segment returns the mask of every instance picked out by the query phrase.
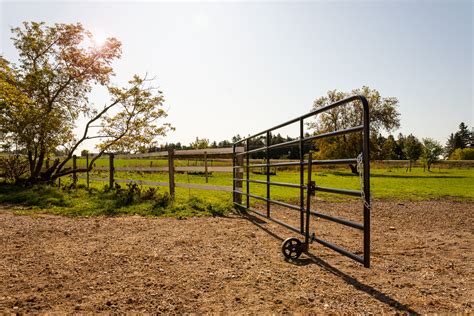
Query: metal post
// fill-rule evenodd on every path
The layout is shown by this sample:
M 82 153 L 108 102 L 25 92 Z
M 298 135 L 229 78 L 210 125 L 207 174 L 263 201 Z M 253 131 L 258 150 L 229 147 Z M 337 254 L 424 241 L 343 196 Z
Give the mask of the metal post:
M 233 201 L 235 204 L 236 200 L 236 167 L 236 157 L 235 144 L 233 144 L 232 147 L 233 150 L 232 155 L 232 167 L 233 173 L 232 177 L 233 181 L 232 180 L 233 194 Z
M 87 189 L 89 189 L 89 154 L 87 151 L 86 156 L 86 175 Z
M 299 148 L 300 164 L 301 162 L 300 169 L 300 208 L 301 206 L 300 215 L 300 228 L 302 234 L 304 231 L 304 187 L 303 189 L 304 183 L 304 168 L 303 164 L 304 160 L 304 145 L 303 141 L 304 137 L 304 123 L 302 117 L 300 120 L 300 133 Z
M 306 225 L 304 233 L 305 233 L 305 239 L 306 251 L 309 244 L 309 232 L 311 204 L 311 196 L 313 192 L 312 175 L 312 154 L 310 151 L 308 159 L 308 171 L 307 169 L 308 175 L 307 174 L 308 179 L 307 186 L 306 208 Z
M 267 183 L 266 184 L 266 196 L 267 200 L 266 203 L 267 213 L 267 217 L 270 217 L 270 165 L 269 167 L 270 161 L 270 152 L 268 147 L 271 145 L 271 135 L 270 131 L 267 131 L 266 136 L 266 179 Z
M 250 154 L 248 153 L 246 153 L 246 180 L 247 178 L 246 185 L 246 191 L 247 195 L 246 196 L 246 204 L 247 210 L 250 206 L 250 195 L 249 197 L 250 192 L 250 188 L 249 178 L 250 178 L 249 173 L 250 168 L 249 167 L 249 161 Z M 244 149 L 248 152 L 250 149 L 250 145 L 249 143 L 250 139 L 247 139 L 246 144 L 246 149 Z
M 114 183 L 114 155 L 115 154 L 111 153 L 109 155 L 109 189 L 113 189 Z
M 237 155 L 236 158 L 236 165 L 242 168 L 236 169 L 236 177 L 237 181 L 235 183 L 237 192 L 238 191 L 240 191 L 239 193 L 236 193 L 236 203 L 241 204 L 242 204 L 242 195 L 240 192 L 243 192 L 242 188 L 243 170 L 243 155 Z
M 204 154 L 204 158 L 205 172 L 205 178 L 207 184 L 208 182 L 208 164 L 207 157 L 207 153 L 205 150 Z
M 173 148 L 169 148 L 168 151 L 168 163 L 169 183 L 169 187 L 170 195 L 173 199 L 175 196 L 175 190 L 174 171 L 174 150 Z
M 75 155 L 73 155 L 73 172 L 74 170 L 73 175 L 73 186 L 75 187 L 77 183 L 77 179 L 78 180 L 76 171 L 77 167 L 77 156 Z
M 364 195 L 364 266 L 369 269 L 370 265 L 370 199 L 370 134 L 369 106 L 366 98 L 361 98 L 363 105 L 364 126 L 363 135 L 363 165 L 364 165 L 363 179 L 364 189 L 363 187 Z

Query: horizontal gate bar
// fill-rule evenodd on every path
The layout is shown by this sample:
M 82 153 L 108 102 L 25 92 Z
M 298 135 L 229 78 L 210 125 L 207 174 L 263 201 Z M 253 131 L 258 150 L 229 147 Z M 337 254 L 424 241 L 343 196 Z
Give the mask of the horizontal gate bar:
M 319 139 L 323 138 L 336 136 L 344 134 L 353 133 L 363 131 L 363 125 L 358 125 L 360 126 L 357 126 L 341 130 L 334 131 L 316 135 L 311 136 L 304 138 L 304 141 Z
M 357 159 L 355 158 L 349 158 L 345 159 L 341 159 L 323 160 L 313 160 L 312 163 L 314 165 L 320 165 L 343 164 L 353 164 L 357 163 Z M 289 162 L 277 163 L 272 164 L 268 164 L 269 168 L 270 167 L 294 166 L 303 166 L 308 165 L 306 161 L 301 162 L 297 161 L 293 161 Z M 249 168 L 266 167 L 267 165 L 267 164 L 253 164 L 248 166 Z M 246 164 L 241 166 L 234 166 L 234 169 L 245 168 L 247 168 Z
M 301 207 L 290 204 L 283 202 L 275 200 L 271 200 L 270 198 L 269 202 L 282 206 L 299 211 L 301 211 Z
M 301 188 L 305 189 L 307 187 L 304 185 L 302 186 L 298 184 L 289 183 L 277 182 L 270 182 L 259 180 L 251 180 L 236 178 L 234 178 L 234 181 L 238 181 L 254 183 L 263 184 L 267 184 L 267 183 L 271 185 L 288 187 L 295 188 Z
M 363 257 L 356 255 L 345 249 L 328 242 L 322 239 L 315 237 L 311 239 L 335 251 L 352 259 L 358 262 L 363 264 L 365 262 L 364 261 Z
M 238 169 L 239 168 L 244 168 L 248 167 L 251 168 L 260 167 L 264 167 L 269 166 L 269 167 L 288 166 L 294 166 L 305 165 L 308 163 L 306 162 L 301 162 L 297 161 L 299 162 L 289 162 L 270 164 L 256 164 L 245 166 L 235 166 L 234 168 Z
M 346 159 L 341 159 L 323 160 L 313 160 L 312 163 L 313 165 L 317 165 L 336 164 L 346 164 L 357 163 L 357 159 L 355 158 L 350 158 Z
M 363 131 L 363 125 L 359 125 L 361 126 L 357 126 L 341 130 L 334 131 L 311 136 L 301 139 L 301 141 L 305 142 L 317 139 L 336 136 L 345 134 L 358 132 Z M 277 148 L 289 146 L 300 143 L 300 139 L 296 139 L 289 141 L 280 143 L 269 146 L 268 145 L 268 149 L 272 149 Z M 261 147 L 247 151 L 236 153 L 236 155 L 244 155 L 257 152 L 263 151 L 267 149 L 267 147 Z
M 358 229 L 363 230 L 363 225 L 358 223 L 347 220 L 341 218 L 335 217 L 325 214 L 314 211 L 310 211 L 311 214 L 324 219 L 332 221 L 338 223 L 348 226 Z
M 234 202 L 234 204 L 249 211 L 274 222 L 289 229 L 294 232 L 299 234 L 302 235 L 302 233 L 296 228 L 277 219 L 270 217 L 267 216 L 267 215 L 260 212 L 251 208 L 246 208 L 245 206 L 238 203 Z
M 266 133 L 266 132 L 281 128 L 288 125 L 292 124 L 301 120 L 324 112 L 339 106 L 355 101 L 363 101 L 363 96 L 355 95 L 350 97 L 343 99 L 331 104 L 318 109 L 314 111 L 310 112 L 298 117 L 270 128 L 258 133 L 242 139 L 234 143 L 236 145 L 245 141 L 256 137 Z
M 285 142 L 272 145 L 267 148 L 272 149 L 282 147 L 288 146 L 296 144 L 299 144 L 300 140 L 301 139 L 297 139 L 293 140 Z M 303 140 L 304 141 L 305 141 L 304 137 Z
M 264 201 L 268 201 L 268 202 L 282 206 L 292 209 L 300 211 L 302 209 L 298 206 L 297 206 L 283 202 L 277 200 L 267 199 L 267 198 L 256 195 L 250 194 L 244 192 L 238 191 L 233 191 L 239 193 L 245 196 L 247 196 Z
M 264 201 L 266 201 L 268 200 L 264 197 L 263 197 L 256 195 L 248 193 L 242 192 L 241 194 L 245 196 L 247 196 L 257 199 Z
M 352 196 L 356 196 L 360 197 L 362 196 L 362 192 L 360 191 L 343 189 L 315 186 L 315 190 L 318 191 L 332 193 L 348 195 Z

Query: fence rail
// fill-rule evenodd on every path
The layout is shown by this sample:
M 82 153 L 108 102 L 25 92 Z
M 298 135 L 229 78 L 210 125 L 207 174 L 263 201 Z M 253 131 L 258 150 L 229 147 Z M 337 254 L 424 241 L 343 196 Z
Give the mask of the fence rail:
M 227 186 L 207 185 L 191 183 L 175 183 L 176 188 L 177 187 L 204 190 L 220 191 L 227 192 L 232 192 L 232 186 Z M 159 186 L 163 186 L 168 187 L 170 182 L 153 181 L 149 180 L 123 179 L 114 179 L 114 183 L 129 183 L 133 182 L 142 185 Z M 92 181 L 103 182 L 107 182 L 110 180 L 107 178 L 99 178 L 95 177 L 89 179 Z M 77 177 L 81 179 L 85 179 L 87 178 L 84 176 Z
M 142 185 L 163 186 L 169 187 L 170 195 L 174 197 L 175 193 L 175 187 L 204 190 L 231 192 L 233 191 L 232 186 L 221 186 L 215 185 L 175 182 L 175 173 L 184 172 L 196 172 L 203 173 L 208 184 L 208 175 L 213 172 L 233 172 L 232 166 L 208 166 L 209 157 L 217 156 L 220 157 L 229 157 L 230 161 L 233 154 L 233 148 L 219 148 L 215 149 L 179 150 L 170 149 L 166 152 L 160 152 L 143 154 L 123 155 L 116 155 L 112 153 L 107 154 L 109 159 L 109 165 L 106 167 L 92 167 L 96 171 L 109 171 L 109 178 L 90 177 L 89 171 L 86 172 L 86 176 L 82 176 L 78 177 L 77 172 L 72 173 L 74 183 L 79 179 L 86 179 L 87 187 L 90 185 L 90 181 L 109 182 L 109 186 L 113 187 L 114 183 L 124 183 L 135 182 Z M 153 167 L 115 167 L 114 162 L 117 158 L 124 159 L 157 158 L 155 157 L 166 158 L 167 162 L 167 166 Z M 165 172 L 169 174 L 169 182 L 135 179 L 115 179 L 115 172 Z M 204 166 L 175 166 L 175 160 L 183 157 L 194 158 L 202 158 L 204 161 Z M 73 170 L 78 169 L 77 164 L 77 156 L 73 156 L 72 163 Z M 237 147 L 238 152 L 243 151 L 243 147 Z M 88 162 L 91 156 L 86 155 L 86 162 Z

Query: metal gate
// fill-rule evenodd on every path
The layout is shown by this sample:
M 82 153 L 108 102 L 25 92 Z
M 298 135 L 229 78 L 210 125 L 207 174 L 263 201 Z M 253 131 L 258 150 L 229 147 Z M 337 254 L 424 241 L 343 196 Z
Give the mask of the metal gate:
M 282 251 L 286 258 L 298 258 L 301 253 L 309 250 L 309 243 L 314 241 L 362 264 L 366 267 L 370 267 L 370 205 L 369 125 L 369 107 L 368 102 L 364 96 L 355 95 L 326 106 L 233 143 L 233 198 L 234 204 L 237 208 L 254 213 L 285 227 L 290 230 L 305 237 L 303 242 L 293 237 L 285 240 L 282 245 Z M 311 118 L 335 108 L 346 105 L 355 101 L 362 103 L 362 124 L 357 126 L 335 131 L 313 135 L 305 137 L 304 132 L 305 119 Z M 362 146 L 360 156 L 348 159 L 320 160 L 313 160 L 311 152 L 304 160 L 304 147 L 305 143 L 320 139 L 342 135 L 351 133 L 362 133 Z M 310 235 L 310 219 L 311 215 L 356 229 L 363 231 L 363 256 L 357 255 L 343 248 L 333 244 L 314 235 Z M 311 197 L 317 191 L 361 197 L 363 206 L 363 223 L 359 223 L 321 213 L 311 208 Z M 360 171 L 362 178 L 360 191 L 317 186 L 312 179 L 312 165 L 332 165 L 334 164 L 356 164 L 364 169 Z M 270 181 L 270 168 L 286 167 L 287 166 L 299 166 L 300 184 Z M 300 135 L 298 139 L 271 145 L 271 131 L 299 122 Z M 288 224 L 271 216 L 271 204 L 279 205 L 300 212 L 300 228 Z M 299 206 L 271 199 L 271 186 L 280 186 L 299 189 Z M 274 163 L 270 163 L 270 151 L 275 148 L 291 146 L 299 146 L 299 161 L 293 161 Z M 266 197 L 255 195 L 250 192 L 250 183 L 266 184 Z M 251 168 L 264 168 L 266 172 L 266 181 L 250 179 L 250 172 Z M 250 197 L 266 202 L 266 215 L 250 206 Z M 250 154 L 265 151 L 265 164 L 250 164 Z M 266 139 L 265 146 L 251 149 L 250 142 L 254 139 L 263 137 Z M 305 185 L 305 165 L 307 169 L 307 181 Z M 246 146 L 242 150 L 238 150 L 242 145 Z M 245 195 L 245 205 L 241 200 Z M 241 189 L 244 182 L 246 190 Z

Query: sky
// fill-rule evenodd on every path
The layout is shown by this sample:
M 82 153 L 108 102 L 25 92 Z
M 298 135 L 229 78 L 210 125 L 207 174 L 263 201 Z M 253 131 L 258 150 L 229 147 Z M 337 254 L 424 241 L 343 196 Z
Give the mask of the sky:
M 398 98 L 402 127 L 392 133 L 413 134 L 420 138 L 431 137 L 444 144 L 450 133 L 455 132 L 460 122 L 464 122 L 470 127 L 474 126 L 473 69 L 473 1 L 452 0 L 440 1 L 361 1 L 197 2 L 73 1 L 34 2 L 1 0 L 0 5 L 0 54 L 12 62 L 16 61 L 17 54 L 10 40 L 10 28 L 20 25 L 22 21 L 43 21 L 49 24 L 81 22 L 96 38 L 117 37 L 123 44 L 122 58 L 113 64 L 116 75 L 112 81 L 122 86 L 135 74 L 147 74 L 156 78 L 155 84 L 163 91 L 169 116 L 165 119 L 177 129 L 161 139 L 160 143 L 180 142 L 187 145 L 197 137 L 220 141 L 238 134 L 243 135 L 253 134 L 310 111 L 314 100 L 331 90 L 350 91 L 365 85 L 378 90 L 382 96 Z M 108 101 L 104 89 L 96 88 L 90 100 L 99 108 Z M 292 130 L 283 130 L 282 134 L 298 135 L 297 126 Z M 88 143 L 83 148 L 92 149 L 93 143 Z M 81 120 L 76 131 L 81 132 Z

